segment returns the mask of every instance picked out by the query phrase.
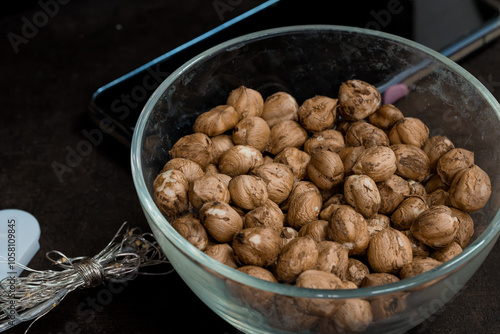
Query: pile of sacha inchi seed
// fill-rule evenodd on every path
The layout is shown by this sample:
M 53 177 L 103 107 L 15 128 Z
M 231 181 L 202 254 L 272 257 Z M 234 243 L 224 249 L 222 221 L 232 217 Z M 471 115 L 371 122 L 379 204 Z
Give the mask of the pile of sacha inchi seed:
M 199 114 L 193 126 L 193 133 L 180 138 L 169 151 L 170 158 L 154 182 L 154 201 L 176 231 L 196 247 L 221 263 L 261 279 L 309 288 L 332 289 L 353 289 L 391 283 L 426 272 L 459 254 L 468 243 L 474 232 L 474 223 L 469 213 L 482 209 L 491 195 L 491 184 L 488 175 L 474 163 L 474 152 L 457 147 L 445 136 L 429 136 L 429 128 L 419 118 L 407 117 L 394 105 L 381 103 L 381 95 L 375 87 L 361 80 L 350 80 L 341 84 L 337 98 L 314 96 L 298 104 L 294 97 L 285 92 L 277 92 L 264 99 L 258 91 L 242 86 L 229 93 L 226 103 Z M 308 306 L 301 309 L 311 316 L 328 316 L 334 309 Z M 369 303 L 355 308 L 365 318 L 372 313 Z M 345 319 L 338 326 L 346 326 Z

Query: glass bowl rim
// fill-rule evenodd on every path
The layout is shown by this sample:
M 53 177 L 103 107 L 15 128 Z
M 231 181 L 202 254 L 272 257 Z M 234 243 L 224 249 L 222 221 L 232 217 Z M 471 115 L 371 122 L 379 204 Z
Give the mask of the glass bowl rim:
M 191 244 L 179 234 L 175 230 L 157 208 L 150 194 L 144 181 L 141 161 L 141 153 L 142 141 L 146 123 L 152 110 L 167 87 L 188 69 L 217 53 L 241 47 L 248 42 L 290 33 L 321 32 L 319 31 L 353 33 L 385 39 L 402 44 L 406 47 L 417 49 L 446 66 L 472 84 L 493 108 L 500 120 L 500 105 L 497 101 L 481 82 L 459 65 L 448 58 L 429 48 L 408 39 L 391 34 L 362 28 L 334 25 L 298 25 L 263 30 L 243 35 L 226 41 L 208 49 L 189 60 L 175 70 L 161 83 L 148 100 L 139 117 L 134 131 L 131 148 L 131 166 L 133 181 L 137 191 L 141 205 L 161 233 L 181 252 L 199 265 L 206 268 L 227 279 L 255 288 L 282 295 L 298 297 L 343 299 L 372 297 L 417 289 L 431 282 L 445 277 L 473 259 L 477 255 L 500 234 L 500 211 L 499 209 L 479 238 L 469 245 L 456 257 L 429 271 L 414 277 L 379 286 L 356 289 L 336 290 L 329 290 L 304 288 L 278 283 L 278 284 L 255 278 L 223 264 L 210 257 Z

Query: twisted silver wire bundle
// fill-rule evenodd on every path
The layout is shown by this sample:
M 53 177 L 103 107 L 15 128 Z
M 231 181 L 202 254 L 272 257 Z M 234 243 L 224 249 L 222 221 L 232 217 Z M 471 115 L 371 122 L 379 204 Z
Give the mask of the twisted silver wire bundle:
M 140 268 L 155 265 L 169 263 L 152 234 L 148 233 L 141 233 L 138 228 L 127 229 L 122 235 L 122 231 L 127 223 L 125 221 L 108 245 L 98 254 L 93 257 L 78 257 L 70 258 L 58 251 L 49 251 L 46 256 L 51 262 L 63 270 L 36 270 L 17 264 L 22 269 L 31 272 L 28 276 L 22 277 L 6 278 L 0 281 L 0 311 L 0 333 L 24 321 L 36 320 L 46 314 L 60 303 L 68 293 L 78 288 L 94 287 L 106 281 L 121 282 L 132 280 L 140 274 L 153 275 L 157 274 L 139 272 Z M 167 272 L 158 274 L 166 274 L 174 271 L 172 269 Z

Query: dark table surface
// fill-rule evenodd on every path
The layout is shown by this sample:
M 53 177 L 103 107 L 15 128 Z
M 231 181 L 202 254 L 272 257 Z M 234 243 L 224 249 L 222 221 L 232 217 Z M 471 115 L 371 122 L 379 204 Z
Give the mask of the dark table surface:
M 129 0 L 85 1 L 53 0 L 49 1 L 17 3 L 17 7 L 2 11 L 0 22 L 1 51 L 0 58 L 0 209 L 15 208 L 28 211 L 38 219 L 41 227 L 40 249 L 29 265 L 36 269 L 49 269 L 50 263 L 45 257 L 46 252 L 56 249 L 70 256 L 91 256 L 102 250 L 124 220 L 149 232 L 132 181 L 129 159 L 129 149 L 107 136 L 96 145 L 87 146 L 84 156 L 72 163 L 72 168 L 57 176 L 53 162 L 65 164 L 68 154 L 86 140 L 84 133 L 97 128 L 88 117 L 88 105 L 94 91 L 101 86 L 190 39 L 263 1 L 223 1 L 232 4 L 222 17 L 214 8 L 215 1 L 162 1 L 158 0 L 136 1 Z M 30 333 L 161 333 L 179 332 L 228 334 L 239 332 L 219 318 L 200 301 L 175 273 L 164 276 L 142 276 L 126 285 L 102 286 L 73 292 L 56 308 L 33 324 Z M 497 244 L 481 267 L 455 299 L 427 321 L 409 333 L 500 333 L 500 244 Z M 500 100 L 500 41 L 495 41 L 459 63 L 483 82 L 496 98 Z M 26 322 L 8 333 L 22 333 L 28 328 Z M 25 23 L 37 21 L 39 26 L 30 32 Z M 13 44 L 9 32 L 22 37 Z M 40 4 L 52 3 L 50 12 Z

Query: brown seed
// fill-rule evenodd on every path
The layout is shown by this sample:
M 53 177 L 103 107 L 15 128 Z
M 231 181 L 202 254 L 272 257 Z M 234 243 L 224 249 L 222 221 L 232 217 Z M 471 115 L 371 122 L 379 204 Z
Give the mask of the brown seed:
M 336 119 L 337 105 L 338 100 L 323 96 L 317 96 L 305 100 L 298 110 L 299 123 L 308 131 L 322 131 L 329 128 L 332 128 Z
M 416 276 L 435 268 L 443 263 L 430 257 L 415 257 L 413 261 L 405 265 L 401 270 L 399 275 L 400 279 L 404 279 Z
M 180 138 L 172 147 L 169 152 L 170 158 L 183 158 L 194 161 L 204 168 L 213 161 L 213 153 L 214 149 L 213 144 L 211 140 L 206 134 L 200 133 L 194 133 Z
M 344 184 L 344 194 L 346 202 L 354 208 L 358 212 L 362 214 L 366 219 L 377 213 L 381 205 L 381 197 L 375 181 L 368 176 L 364 175 L 351 175 L 346 178 Z
M 229 203 L 230 199 L 230 193 L 228 188 L 224 182 L 214 175 L 209 174 L 201 177 L 192 182 L 189 187 L 188 194 L 190 202 L 196 209 L 200 210 L 204 203 L 208 202 L 217 201 L 222 202 Z
M 362 215 L 354 210 L 352 207 L 346 206 L 341 206 L 333 213 L 329 221 L 329 226 L 328 233 L 330 240 L 337 242 L 346 246 L 349 250 L 349 255 L 359 254 L 367 248 L 370 239 L 367 227 L 366 221 Z
M 243 86 L 241 86 L 236 89 L 232 91 L 229 95 L 226 104 L 233 106 L 240 116 L 240 119 L 251 116 L 261 116 L 263 112 L 264 105 L 264 101 L 261 94 L 257 91 L 250 88 Z
M 413 145 L 401 144 L 390 145 L 396 156 L 396 163 L 397 169 L 395 173 L 404 178 L 420 182 L 424 180 L 430 173 L 430 160 L 423 150 Z
M 379 108 L 372 114 L 368 118 L 369 122 L 375 126 L 384 130 L 390 130 L 393 125 L 399 120 L 404 118 L 403 114 L 398 108 L 391 104 L 384 104 Z
M 228 203 L 222 202 L 214 201 L 205 203 L 200 210 L 200 219 L 207 232 L 216 240 L 221 243 L 228 243 L 232 241 L 235 234 L 239 232 L 243 227 L 243 222 L 238 212 L 231 207 Z
M 390 147 L 384 146 L 374 146 L 369 148 L 368 148 L 361 153 L 355 163 L 352 169 L 355 174 L 366 175 L 373 179 L 376 182 L 384 181 L 394 174 L 397 168 L 396 163 L 396 157 L 394 152 Z
M 381 99 L 381 95 L 375 87 L 361 80 L 349 80 L 342 83 L 339 89 L 339 113 L 345 120 L 352 121 L 361 120 L 369 116 L 373 113 L 380 107 Z
M 286 120 L 298 121 L 298 117 L 297 112 L 299 107 L 298 104 L 293 96 L 285 92 L 278 92 L 273 94 L 266 99 L 264 103 L 264 108 L 262 118 L 268 123 L 269 127 Z
M 340 157 L 337 153 L 326 150 L 316 150 L 311 156 L 311 158 L 307 167 L 307 174 L 313 183 L 319 188 L 325 190 L 331 189 L 332 187 L 341 183 L 344 178 L 344 166 Z
M 203 133 L 210 137 L 219 135 L 233 128 L 238 122 L 240 118 L 239 114 L 232 106 L 228 105 L 220 105 L 199 115 L 195 121 L 193 127 L 193 131 Z
M 233 142 L 237 145 L 245 145 L 253 147 L 260 151 L 264 151 L 268 144 L 271 132 L 270 128 L 266 121 L 260 117 L 254 116 L 250 117 L 245 117 L 234 126 L 232 134 L 232 138 Z
M 250 175 L 239 175 L 230 180 L 228 187 L 231 199 L 235 204 L 241 208 L 248 210 L 252 210 L 265 204 L 268 199 L 267 186 L 264 180 L 256 176 Z
M 438 161 L 436 167 L 437 172 L 443 182 L 448 185 L 452 184 L 453 179 L 458 172 L 464 169 L 471 167 L 474 163 L 474 153 L 468 150 L 460 148 L 454 148 L 442 155 Z
M 286 120 L 275 125 L 271 129 L 270 139 L 268 146 L 267 151 L 274 155 L 276 155 L 283 151 L 286 148 L 291 147 L 300 148 L 308 138 L 308 135 L 305 129 L 298 123 L 294 121 L 290 120 Z
M 406 236 L 403 233 L 392 228 L 387 228 L 373 236 L 368 247 L 367 258 L 371 268 L 376 272 L 398 274 L 401 268 L 412 261 L 412 250 L 410 242 Z
M 438 205 L 439 206 L 434 206 L 422 212 L 414 221 L 410 229 L 411 233 L 419 240 L 432 248 L 441 248 L 446 246 L 452 242 L 455 238 L 458 230 L 458 220 L 449 207 Z
M 197 248 L 203 251 L 207 248 L 208 244 L 208 237 L 205 229 L 202 225 L 199 219 L 195 214 L 191 213 L 187 213 L 173 220 L 171 224 L 174 229 L 183 237 L 190 243 Z
M 486 172 L 476 165 L 474 165 L 457 173 L 450 186 L 449 192 L 451 205 L 456 208 L 468 212 L 473 212 L 479 210 L 485 206 L 491 195 L 491 182 L 489 177 Z
M 306 270 L 313 269 L 318 259 L 318 250 L 315 241 L 308 237 L 297 237 L 290 241 L 283 249 L 278 258 L 276 269 L 277 278 L 283 282 L 294 282 L 299 275 Z
M 246 228 L 237 233 L 234 238 L 232 245 L 235 254 L 240 262 L 246 265 L 252 265 L 266 267 L 274 263 L 278 257 L 280 238 L 273 230 L 265 228 L 255 227 L 253 228 Z
M 429 137 L 429 129 L 420 119 L 412 117 L 405 117 L 394 124 L 390 130 L 389 137 L 391 144 L 406 144 L 415 146 L 419 148 L 423 148 L 422 147 Z

